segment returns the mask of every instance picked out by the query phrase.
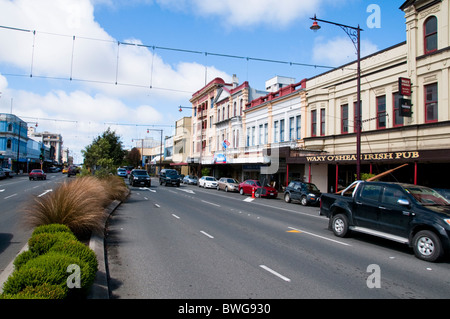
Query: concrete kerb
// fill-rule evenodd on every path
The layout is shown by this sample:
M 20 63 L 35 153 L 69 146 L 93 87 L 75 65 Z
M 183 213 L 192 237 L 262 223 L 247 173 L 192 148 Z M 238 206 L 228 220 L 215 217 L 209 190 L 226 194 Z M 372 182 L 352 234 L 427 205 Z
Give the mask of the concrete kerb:
M 104 231 L 103 232 L 92 234 L 89 243 L 89 247 L 96 253 L 98 264 L 98 270 L 93 284 L 87 297 L 89 299 L 109 299 L 109 292 L 107 276 L 104 239 Z M 14 270 L 14 260 L 12 260 L 4 270 L 0 274 L 0 293 L 3 293 L 3 286 Z M 121 203 L 121 201 L 115 200 L 107 207 L 105 217 L 103 222 L 105 231 L 106 229 L 106 224 L 109 217 Z M 19 252 L 16 257 L 28 249 L 28 244 L 25 244 L 23 248 Z
M 104 228 L 102 232 L 93 233 L 90 239 L 89 246 L 95 253 L 97 257 L 98 264 L 98 268 L 94 282 L 87 297 L 89 299 L 109 299 L 109 287 L 108 283 L 106 262 L 105 253 L 105 248 L 104 237 L 106 229 L 106 223 L 110 216 L 117 208 L 121 203 L 121 201 L 115 200 L 107 207 L 105 217 L 103 222 Z

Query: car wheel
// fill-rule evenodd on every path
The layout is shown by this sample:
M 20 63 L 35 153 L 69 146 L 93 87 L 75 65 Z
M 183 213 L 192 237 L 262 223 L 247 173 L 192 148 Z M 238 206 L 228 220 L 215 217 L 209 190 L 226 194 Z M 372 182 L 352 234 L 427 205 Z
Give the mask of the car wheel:
M 333 217 L 331 224 L 332 230 L 335 235 L 339 237 L 344 237 L 347 235 L 348 231 L 348 219 L 345 215 L 341 214 L 337 214 L 337 215 Z
M 228 192 L 228 187 L 226 185 L 225 190 L 225 192 Z
M 442 257 L 443 253 L 442 245 L 440 240 L 438 236 L 432 231 L 427 230 L 423 230 L 418 232 L 413 239 L 413 246 L 414 252 L 417 258 L 431 262 L 434 262 L 438 260 Z
M 301 199 L 301 203 L 303 206 L 307 206 L 308 203 L 307 200 L 306 196 L 302 196 Z
M 242 187 L 239 191 L 240 194 L 243 195 L 244 195 L 244 191 Z
M 286 203 L 290 203 L 291 202 L 291 198 L 289 193 L 286 193 L 284 197 L 284 199 Z

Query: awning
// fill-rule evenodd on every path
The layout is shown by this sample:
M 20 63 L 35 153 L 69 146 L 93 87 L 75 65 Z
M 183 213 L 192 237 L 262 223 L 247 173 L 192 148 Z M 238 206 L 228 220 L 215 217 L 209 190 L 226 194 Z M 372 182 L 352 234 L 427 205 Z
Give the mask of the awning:
M 188 166 L 188 163 L 184 162 L 179 162 L 181 163 L 170 163 L 170 166 Z

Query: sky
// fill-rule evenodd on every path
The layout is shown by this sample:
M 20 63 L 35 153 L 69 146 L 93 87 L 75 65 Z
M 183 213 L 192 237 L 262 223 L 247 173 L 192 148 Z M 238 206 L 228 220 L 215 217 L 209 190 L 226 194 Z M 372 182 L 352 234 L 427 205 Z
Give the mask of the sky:
M 340 27 L 322 23 L 319 32 L 310 31 L 313 17 L 361 28 L 361 57 L 406 41 L 404 14 L 399 8 L 405 1 L 391 0 L 189 0 L 0 0 L 0 113 L 13 113 L 35 127 L 37 132 L 47 131 L 60 134 L 76 163 L 83 162 L 81 151 L 97 137 L 109 128 L 118 134 L 126 149 L 140 144 L 140 140 L 146 138 L 160 139 L 160 129 L 166 137 L 173 135 L 176 120 L 192 114 L 186 107 L 179 113 L 179 106 L 190 107 L 191 95 L 219 76 L 229 83 L 235 74 L 241 83 L 247 80 L 252 88 L 264 90 L 266 81 L 277 75 L 295 78 L 296 82 L 322 73 L 356 59 L 356 50 L 348 35 Z M 256 59 L 262 59 L 279 62 L 263 62 Z

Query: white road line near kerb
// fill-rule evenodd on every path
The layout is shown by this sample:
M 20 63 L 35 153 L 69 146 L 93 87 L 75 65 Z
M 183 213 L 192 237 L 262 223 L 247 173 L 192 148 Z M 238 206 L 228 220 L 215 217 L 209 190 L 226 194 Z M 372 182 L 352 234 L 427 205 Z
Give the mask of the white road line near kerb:
M 290 229 L 298 231 L 302 233 L 303 233 L 316 237 L 329 241 L 340 244 L 346 246 L 350 246 L 352 245 L 342 242 L 332 239 L 322 236 L 312 233 L 295 228 L 291 227 L 287 227 Z
M 268 267 L 264 265 L 260 265 L 260 267 L 269 272 L 285 281 L 289 282 L 292 280 L 288 278 L 275 271 Z
M 201 231 L 199 232 L 206 236 L 212 239 L 213 239 L 215 238 L 211 235 L 203 231 Z
M 18 195 L 16 192 L 15 194 L 5 197 L 4 199 L 8 199 Z

